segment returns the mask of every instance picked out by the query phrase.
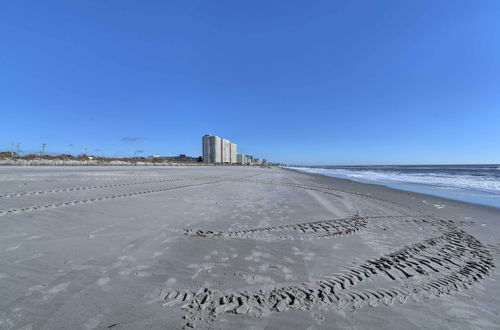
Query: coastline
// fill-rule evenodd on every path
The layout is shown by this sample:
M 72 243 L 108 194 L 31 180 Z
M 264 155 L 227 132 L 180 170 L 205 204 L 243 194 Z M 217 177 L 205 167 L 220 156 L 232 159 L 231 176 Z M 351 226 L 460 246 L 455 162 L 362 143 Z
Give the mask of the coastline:
M 286 168 L 281 168 L 284 170 L 295 172 L 321 178 L 326 178 L 333 179 L 332 182 L 333 184 L 338 183 L 345 182 L 354 186 L 359 185 L 369 186 L 373 186 L 378 188 L 387 189 L 391 191 L 399 192 L 399 194 L 408 194 L 418 196 L 424 199 L 430 199 L 434 200 L 439 203 L 456 203 L 461 204 L 468 205 L 472 207 L 477 207 L 481 208 L 490 209 L 495 212 L 500 212 L 500 208 L 490 205 L 482 204 L 461 200 L 435 195 L 428 193 L 424 193 L 401 189 L 381 183 L 371 182 L 373 183 L 366 182 L 362 182 L 350 179 L 344 178 L 340 178 L 317 173 L 312 173 L 302 172 L 298 170 L 294 169 Z
M 463 188 L 449 186 L 420 183 L 408 181 L 380 181 L 364 179 L 353 179 L 326 173 L 316 172 L 309 172 L 303 168 L 295 168 L 291 167 L 286 169 L 297 171 L 303 173 L 323 175 L 324 176 L 347 180 L 351 182 L 356 182 L 371 185 L 378 185 L 402 191 L 406 191 L 429 196 L 439 197 L 448 200 L 460 201 L 477 205 L 484 205 L 500 209 L 500 195 L 491 191 L 485 191 Z
M 497 292 L 499 255 L 500 209 L 314 174 L 303 173 L 288 169 L 226 166 L 178 168 L 104 166 L 100 167 L 16 168 L 0 167 L 0 200 L 2 204 L 0 238 L 0 296 L 0 328 L 80 328 L 86 324 L 101 328 L 117 325 L 126 329 L 195 327 L 203 328 L 207 325 L 223 328 L 264 328 L 313 327 L 321 329 L 479 328 L 494 328 L 500 326 L 500 297 L 491 292 Z M 394 258 L 402 253 L 408 258 L 406 263 Z M 393 260 L 392 266 L 382 260 Z M 381 268 L 369 267 L 379 263 Z

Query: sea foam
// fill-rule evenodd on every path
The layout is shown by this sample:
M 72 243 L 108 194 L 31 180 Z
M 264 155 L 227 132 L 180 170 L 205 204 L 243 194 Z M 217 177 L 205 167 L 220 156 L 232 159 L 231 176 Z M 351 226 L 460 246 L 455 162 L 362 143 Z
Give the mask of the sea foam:
M 338 168 L 296 167 L 288 167 L 304 172 L 321 174 L 323 175 L 361 181 L 379 183 L 407 183 L 458 189 L 478 191 L 496 194 L 500 194 L 500 177 L 497 175 L 491 175 L 485 172 L 483 167 L 478 168 L 468 167 L 464 174 L 456 173 L 452 167 L 443 170 L 439 168 L 427 167 L 419 167 L 420 172 L 414 169 L 410 170 L 402 168 L 386 168 L 388 167 L 364 168 L 356 167 L 356 169 Z M 498 171 L 499 167 L 491 167 L 488 169 Z

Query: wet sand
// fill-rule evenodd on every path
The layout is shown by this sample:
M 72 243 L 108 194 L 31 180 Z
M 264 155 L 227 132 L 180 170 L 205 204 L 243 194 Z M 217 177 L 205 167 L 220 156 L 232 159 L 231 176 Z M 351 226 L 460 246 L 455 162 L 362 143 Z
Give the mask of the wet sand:
M 500 246 L 500 210 L 492 208 L 339 179 L 275 168 L 235 167 L 0 167 L 0 325 L 0 329 L 167 329 L 189 327 L 235 329 L 309 328 L 314 329 L 402 329 L 492 329 L 500 327 L 500 291 L 498 269 Z

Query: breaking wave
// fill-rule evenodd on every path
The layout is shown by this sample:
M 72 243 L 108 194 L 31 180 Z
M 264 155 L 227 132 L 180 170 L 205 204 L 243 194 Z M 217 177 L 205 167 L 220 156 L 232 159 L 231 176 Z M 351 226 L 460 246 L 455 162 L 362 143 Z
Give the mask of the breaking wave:
M 448 188 L 478 191 L 496 194 L 500 194 L 500 167 L 497 165 L 478 165 L 474 166 L 380 166 L 370 167 L 366 166 L 352 167 L 287 167 L 309 173 L 313 173 L 359 181 L 379 183 L 407 183 Z

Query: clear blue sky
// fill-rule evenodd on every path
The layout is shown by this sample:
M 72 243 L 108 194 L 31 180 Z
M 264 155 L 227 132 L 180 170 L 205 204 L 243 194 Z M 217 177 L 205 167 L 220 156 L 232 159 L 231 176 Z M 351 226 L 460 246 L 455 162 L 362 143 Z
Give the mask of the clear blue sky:
M 136 150 L 144 150 L 144 155 L 181 153 L 201 155 L 201 135 L 211 133 L 234 140 L 243 152 L 286 163 L 323 164 L 500 163 L 500 1 L 423 1 L 162 1 L 62 1 L 1 1 L 0 11 L 0 148 L 7 149 L 12 142 L 21 142 L 21 150 L 36 151 L 44 141 L 49 152 L 89 152 L 107 155 L 131 155 Z

